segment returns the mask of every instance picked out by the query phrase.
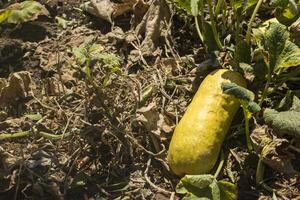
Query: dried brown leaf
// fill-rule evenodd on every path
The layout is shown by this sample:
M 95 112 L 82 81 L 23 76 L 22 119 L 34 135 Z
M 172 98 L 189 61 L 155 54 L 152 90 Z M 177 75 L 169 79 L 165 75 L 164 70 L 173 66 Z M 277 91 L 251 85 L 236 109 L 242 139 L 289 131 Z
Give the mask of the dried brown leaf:
M 267 126 L 262 126 L 255 129 L 254 129 L 251 135 L 252 143 L 253 141 L 255 151 L 259 154 L 262 154 L 263 158 L 263 162 L 273 169 L 277 171 L 282 172 L 289 174 L 292 174 L 297 173 L 296 172 L 292 165 L 291 161 L 294 157 L 294 155 L 286 150 L 289 144 L 289 141 L 285 139 L 276 137 L 272 132 Z
M 91 0 L 89 4 L 86 5 L 85 10 L 95 16 L 112 23 L 113 18 L 114 18 L 123 14 L 131 10 L 136 3 L 136 0 L 124 0 L 119 3 L 116 3 L 109 0 Z
M 0 82 L 0 106 L 3 106 L 12 105 L 21 99 L 26 98 L 31 90 L 31 84 L 32 82 L 31 77 L 29 72 L 25 71 L 20 71 L 22 72 L 18 72 L 11 74 L 7 80 L 3 80 L 3 78 Z
M 171 126 L 168 120 L 165 116 L 161 114 L 157 111 L 157 105 L 156 107 L 155 103 L 150 103 L 148 106 L 144 107 L 141 108 L 137 110 L 137 118 L 136 120 L 140 122 L 144 125 L 146 129 L 157 136 L 161 139 L 166 139 L 163 134 L 164 133 L 169 133 L 173 131 L 173 126 Z
M 140 24 L 139 23 L 135 29 L 135 31 L 136 35 L 141 36 L 145 36 L 139 47 L 139 50 L 143 53 L 141 54 L 146 55 L 148 56 L 153 55 L 157 48 L 160 42 L 160 38 L 165 37 L 163 38 L 167 38 L 168 34 L 168 24 L 170 20 L 171 14 L 170 10 L 168 6 L 165 1 L 166 0 L 154 0 L 150 6 L 147 12 L 144 16 Z

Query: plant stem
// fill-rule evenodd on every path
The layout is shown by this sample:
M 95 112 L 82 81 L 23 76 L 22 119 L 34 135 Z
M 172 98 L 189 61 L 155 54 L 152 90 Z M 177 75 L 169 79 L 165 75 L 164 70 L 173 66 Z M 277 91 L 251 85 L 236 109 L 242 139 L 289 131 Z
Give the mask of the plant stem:
M 0 140 L 9 139 L 23 137 L 27 136 L 33 133 L 30 131 L 21 131 L 23 132 L 11 133 L 6 133 L 0 134 Z
M 249 121 L 251 117 L 250 115 L 250 118 L 246 107 L 245 106 L 241 106 L 243 107 L 243 111 L 245 120 L 245 129 L 246 139 L 248 150 L 251 152 L 253 150 L 252 143 L 250 137 L 249 122 Z
M 300 154 L 300 149 L 292 145 L 289 145 L 288 148 L 289 148 Z
M 209 0 L 207 1 L 209 9 L 210 20 L 211 24 L 214 37 L 215 40 L 218 48 L 220 50 L 224 49 L 223 48 L 222 44 L 221 42 L 217 31 L 215 22 L 214 18 L 214 14 L 212 4 L 213 6 L 212 0 Z
M 195 16 L 195 23 L 198 34 L 200 39 L 203 44 L 204 44 L 203 36 L 201 32 L 198 20 L 198 18 L 199 17 Z
M 42 132 L 38 132 L 39 135 L 45 138 L 50 139 L 56 140 L 61 139 L 64 137 L 68 136 L 64 134 L 55 135 L 57 134 L 52 134 L 44 132 L 40 131 Z
M 224 157 L 224 153 L 221 149 L 220 160 L 220 162 L 216 171 L 214 174 L 214 177 L 217 178 L 221 171 L 225 160 Z
M 63 136 L 63 134 L 58 135 L 54 134 L 52 134 L 45 132 L 39 132 L 34 126 L 33 129 L 29 131 L 25 131 L 14 133 L 6 133 L 0 134 L 0 140 L 9 139 L 24 137 L 28 136 L 32 134 L 36 134 L 41 136 L 42 137 L 49 139 L 61 139 Z
M 219 15 L 222 8 L 225 2 L 223 1 L 225 0 L 218 0 L 215 10 L 215 16 L 218 16 Z M 226 10 L 225 8 L 224 10 Z
M 259 157 L 259 160 L 257 165 L 256 174 L 256 185 L 260 185 L 262 183 L 264 174 L 265 167 L 263 162 L 262 159 L 262 155 L 263 149 Z
M 251 41 L 251 33 L 252 25 L 254 21 L 256 15 L 263 1 L 264 0 L 258 0 L 258 1 L 254 10 L 250 19 L 250 21 L 249 21 L 247 30 L 246 35 L 246 41 L 249 45 Z
M 271 73 L 269 72 L 267 77 L 267 81 L 264 88 L 261 99 L 260 100 L 259 105 L 260 107 L 267 96 L 268 94 L 268 89 L 271 82 Z

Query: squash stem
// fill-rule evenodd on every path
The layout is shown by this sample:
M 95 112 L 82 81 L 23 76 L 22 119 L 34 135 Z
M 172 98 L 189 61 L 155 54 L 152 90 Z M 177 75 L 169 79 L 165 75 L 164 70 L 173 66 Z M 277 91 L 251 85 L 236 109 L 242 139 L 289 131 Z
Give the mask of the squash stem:
M 268 89 L 271 82 L 271 73 L 269 72 L 267 77 L 267 81 L 266 83 L 263 91 L 262 94 L 259 104 L 259 106 L 261 106 L 268 94 Z
M 217 178 L 221 171 L 224 163 L 225 158 L 224 157 L 224 153 L 222 149 L 221 151 L 220 158 L 220 162 L 216 171 L 214 175 L 214 178 Z
M 253 150 L 252 143 L 250 137 L 249 122 L 249 121 L 251 117 L 250 115 L 249 117 L 249 114 L 246 108 L 243 105 L 243 110 L 245 121 L 245 129 L 246 139 L 248 150 L 251 152 Z
M 211 24 L 214 37 L 214 38 L 216 42 L 216 44 L 219 50 L 223 50 L 223 47 L 221 42 L 217 31 L 214 17 L 213 6 L 212 0 L 208 0 L 207 2 L 208 4 L 210 19 Z
M 195 23 L 197 32 L 202 43 L 204 44 L 203 36 L 201 32 L 198 20 L 198 18 L 199 17 L 195 16 Z
M 17 138 L 24 137 L 29 135 L 33 132 L 29 131 L 21 131 L 23 132 L 11 133 L 6 133 L 0 134 L 0 140 L 8 139 Z
M 262 184 L 264 173 L 264 171 L 265 167 L 263 162 L 262 161 L 262 152 L 259 157 L 259 160 L 257 165 L 256 174 L 256 185 L 258 185 Z
M 249 45 L 251 41 L 251 33 L 252 25 L 254 21 L 256 15 L 263 1 L 264 0 L 259 0 L 257 3 L 255 8 L 250 19 L 250 21 L 249 21 L 247 30 L 246 35 L 246 41 Z

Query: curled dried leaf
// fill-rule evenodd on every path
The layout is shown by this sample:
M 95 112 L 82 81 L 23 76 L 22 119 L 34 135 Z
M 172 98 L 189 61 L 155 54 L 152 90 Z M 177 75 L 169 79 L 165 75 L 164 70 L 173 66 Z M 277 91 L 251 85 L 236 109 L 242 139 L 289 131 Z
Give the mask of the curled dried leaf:
M 289 174 L 292 174 L 297 173 L 296 172 L 292 165 L 291 161 L 294 157 L 294 155 L 287 151 L 287 148 L 289 144 L 288 140 L 281 138 L 276 137 L 272 132 L 267 126 L 260 126 L 262 127 L 258 127 L 252 132 L 251 137 L 253 143 L 254 149 L 257 153 L 262 155 L 262 161 L 266 164 L 273 169 L 277 171 L 282 172 Z
M 11 105 L 15 103 L 19 100 L 28 97 L 31 90 L 31 84 L 32 82 L 31 77 L 29 72 L 25 71 L 20 71 L 22 72 L 17 72 L 10 75 L 8 79 L 0 79 L 0 106 L 4 106 Z

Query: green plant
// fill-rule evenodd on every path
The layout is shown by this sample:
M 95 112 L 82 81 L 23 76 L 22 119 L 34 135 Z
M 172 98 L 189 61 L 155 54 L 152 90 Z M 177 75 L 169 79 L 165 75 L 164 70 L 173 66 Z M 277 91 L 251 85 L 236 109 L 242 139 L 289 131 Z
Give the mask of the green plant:
M 222 85 L 222 89 L 224 93 L 232 95 L 238 99 L 243 109 L 244 116 L 245 122 L 245 131 L 246 135 L 247 145 L 249 151 L 252 151 L 253 149 L 250 137 L 249 122 L 253 115 L 255 113 L 259 112 L 261 108 L 258 104 L 254 102 L 255 94 L 249 90 L 234 83 L 228 83 L 224 82 Z
M 227 181 L 221 180 L 218 181 L 215 176 L 209 174 L 205 174 L 203 175 L 187 175 L 183 177 L 177 185 L 176 188 L 176 192 L 180 194 L 184 194 L 185 195 L 183 199 L 186 200 L 202 199 L 221 200 L 233 200 L 237 199 L 237 193 L 238 193 L 236 185 Z
M 110 83 L 110 79 L 113 74 L 119 74 L 120 72 L 121 59 L 117 56 L 115 54 L 102 52 L 104 51 L 104 49 L 100 44 L 96 44 L 92 42 L 87 42 L 82 46 L 77 48 L 73 48 L 73 53 L 77 62 L 77 63 L 80 67 L 80 71 L 81 70 L 85 73 L 86 77 L 89 82 L 93 82 L 93 78 L 91 72 L 91 68 L 96 62 L 100 62 L 104 65 L 102 67 L 105 69 L 106 73 L 103 85 L 106 86 Z

